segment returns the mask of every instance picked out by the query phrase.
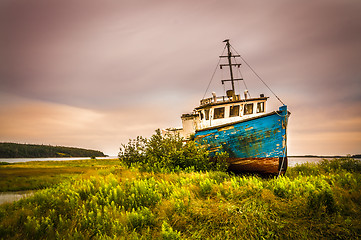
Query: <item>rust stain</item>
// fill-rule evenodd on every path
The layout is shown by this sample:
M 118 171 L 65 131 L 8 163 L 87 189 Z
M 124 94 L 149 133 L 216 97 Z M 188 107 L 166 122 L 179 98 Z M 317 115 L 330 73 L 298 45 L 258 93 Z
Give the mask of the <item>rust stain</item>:
M 234 129 L 234 126 L 229 126 L 225 127 L 218 129 L 218 131 L 226 131 L 232 129 Z
M 270 174 L 274 175 L 278 174 L 278 173 L 280 169 L 280 159 L 277 157 L 268 158 L 264 157 L 266 158 L 230 158 L 228 159 L 230 166 L 229 165 L 229 170 L 236 173 L 240 173 L 255 172 L 257 173 L 270 175 Z M 285 173 L 287 166 L 287 158 L 285 158 L 285 162 L 281 172 L 282 174 Z
M 210 147 L 209 149 L 209 152 L 215 152 L 219 151 L 222 147 L 223 146 L 218 146 L 214 147 Z
M 204 135 L 200 135 L 195 138 L 197 139 L 201 139 L 206 137 L 209 136 L 213 135 L 215 133 L 211 133 Z

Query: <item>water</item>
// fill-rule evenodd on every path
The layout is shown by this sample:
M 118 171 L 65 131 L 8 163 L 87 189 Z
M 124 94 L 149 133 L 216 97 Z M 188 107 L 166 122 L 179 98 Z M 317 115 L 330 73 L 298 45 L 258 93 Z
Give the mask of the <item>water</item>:
M 322 161 L 324 159 L 331 160 L 335 158 L 333 157 L 288 157 L 288 167 L 293 167 L 297 165 L 297 164 L 300 165 L 304 163 L 318 163 Z M 361 158 L 352 158 L 359 161 L 361 161 Z
M 67 158 L 0 158 L 0 162 L 15 163 L 21 162 L 40 161 L 61 161 L 82 160 L 89 160 L 92 158 L 86 157 L 69 157 Z M 288 157 L 288 167 L 293 167 L 297 165 L 297 164 L 310 163 L 318 163 L 324 159 L 333 159 L 332 157 L 328 158 L 310 157 Z M 119 158 L 116 156 L 110 156 L 106 157 L 98 157 L 95 159 L 114 159 Z
M 288 167 L 293 167 L 297 165 L 297 164 L 300 165 L 304 163 L 318 163 L 322 161 L 324 159 L 334 159 L 332 158 L 327 158 L 309 157 L 288 157 Z
M 92 158 L 86 157 L 69 157 L 67 158 L 0 158 L 0 162 L 15 163 L 19 162 L 40 161 L 60 161 L 81 160 L 89 160 Z M 323 160 L 324 158 L 312 157 L 288 157 L 288 167 L 293 167 L 297 165 L 295 164 L 300 164 L 308 162 L 309 163 L 317 163 Z M 114 159 L 119 158 L 116 156 L 110 156 L 106 157 L 98 157 L 95 159 Z M 334 159 L 332 158 L 326 158 L 327 159 Z
M 20 198 L 28 197 L 34 194 L 34 191 L 19 191 L 15 192 L 0 192 L 0 204 L 9 203 L 16 201 L 22 199 Z
M 0 162 L 15 163 L 21 162 L 40 161 L 61 161 L 80 160 L 89 160 L 92 158 L 88 157 L 68 157 L 66 158 L 0 158 Z M 106 157 L 96 157 L 96 159 L 115 159 L 118 157 L 116 156 L 110 156 Z

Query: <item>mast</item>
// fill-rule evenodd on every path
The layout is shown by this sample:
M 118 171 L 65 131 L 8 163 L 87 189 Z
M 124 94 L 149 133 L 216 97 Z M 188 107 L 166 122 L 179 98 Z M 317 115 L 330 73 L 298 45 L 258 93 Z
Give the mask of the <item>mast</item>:
M 225 81 L 231 81 L 231 83 L 233 95 L 235 95 L 235 92 L 234 81 L 243 80 L 242 78 L 238 79 L 234 79 L 233 72 L 233 71 L 232 67 L 235 66 L 240 67 L 241 64 L 232 64 L 232 57 L 240 57 L 240 55 L 232 55 L 232 53 L 230 49 L 230 46 L 229 39 L 225 39 L 227 40 L 222 41 L 226 43 L 227 51 L 227 56 L 220 56 L 220 58 L 228 58 L 228 64 L 220 64 L 220 66 L 221 70 L 223 66 L 227 66 L 229 67 L 230 75 L 230 79 L 225 80 L 221 80 L 223 85 Z
M 230 50 L 230 46 L 229 39 L 227 39 L 226 41 L 225 39 L 228 53 L 228 61 L 230 68 L 229 66 L 231 80 L 232 88 L 233 93 L 235 93 L 234 84 L 233 71 L 231 65 L 232 67 L 232 63 L 231 60 L 232 54 Z

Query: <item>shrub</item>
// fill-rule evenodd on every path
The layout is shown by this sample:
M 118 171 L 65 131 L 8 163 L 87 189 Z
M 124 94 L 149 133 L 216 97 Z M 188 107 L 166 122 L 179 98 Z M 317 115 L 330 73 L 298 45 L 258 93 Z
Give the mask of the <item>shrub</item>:
M 118 155 L 120 160 L 128 166 L 128 167 L 134 164 L 142 164 L 145 159 L 146 155 L 145 154 L 145 150 L 147 142 L 147 139 L 146 139 L 139 136 L 137 138 L 132 140 L 130 139 L 127 145 L 123 144 L 121 146 L 120 151 Z
M 134 166 L 139 166 L 142 170 L 158 172 L 176 172 L 180 170 L 203 171 L 213 170 L 222 171 L 226 171 L 228 167 L 226 159 L 228 158 L 228 154 L 224 152 L 218 153 L 213 158 L 209 158 L 209 152 L 202 146 L 198 145 L 193 141 L 188 141 L 184 143 L 182 138 L 176 134 L 170 134 L 162 135 L 159 129 L 148 139 L 139 136 L 133 140 L 129 140 L 128 144 L 122 144 L 118 155 L 121 162 L 129 167 Z

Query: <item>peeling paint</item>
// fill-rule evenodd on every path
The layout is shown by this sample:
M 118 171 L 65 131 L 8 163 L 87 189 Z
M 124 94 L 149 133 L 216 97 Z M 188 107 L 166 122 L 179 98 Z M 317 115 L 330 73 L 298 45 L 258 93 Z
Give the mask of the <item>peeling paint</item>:
M 286 156 L 286 130 L 284 127 L 286 124 L 288 116 L 287 108 L 282 108 L 281 106 L 280 111 L 263 117 L 241 122 L 235 123 L 231 126 L 201 130 L 196 132 L 196 142 L 203 141 L 209 145 L 209 149 L 211 152 L 211 158 L 217 152 L 222 150 L 227 151 L 230 157 L 229 161 L 231 165 L 230 170 L 234 169 L 254 172 L 278 172 L 278 159 Z M 251 158 L 252 168 L 245 167 Z M 276 165 L 272 167 L 266 167 L 271 163 Z M 265 167 L 269 170 L 264 170 Z M 241 164 L 238 166 L 234 165 Z M 237 161 L 233 159 L 238 159 Z
M 234 126 L 229 126 L 225 127 L 218 129 L 218 131 L 226 131 L 232 129 L 234 129 Z

